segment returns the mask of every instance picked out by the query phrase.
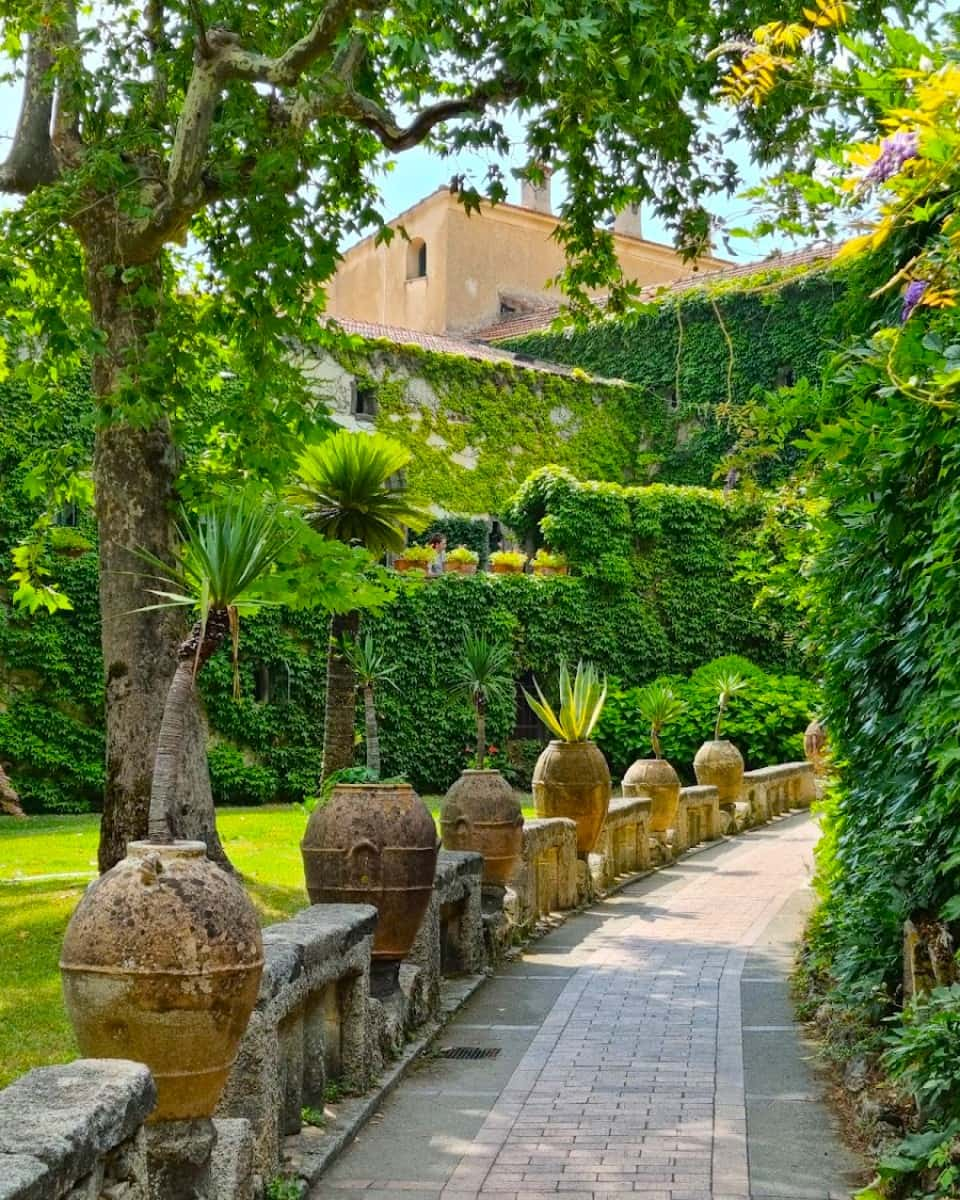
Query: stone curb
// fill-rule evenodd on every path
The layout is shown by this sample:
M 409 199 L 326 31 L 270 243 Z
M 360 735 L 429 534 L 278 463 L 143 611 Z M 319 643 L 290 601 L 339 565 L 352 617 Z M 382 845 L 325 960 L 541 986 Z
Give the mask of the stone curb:
M 489 977 L 484 974 L 445 981 L 441 989 L 441 1016 L 427 1024 L 419 1035 L 405 1046 L 401 1055 L 383 1074 L 377 1084 L 362 1096 L 347 1098 L 337 1110 L 337 1127 L 328 1132 L 307 1126 L 298 1134 L 287 1139 L 284 1154 L 285 1166 L 293 1167 L 292 1175 L 301 1180 L 304 1194 L 318 1182 L 321 1176 L 356 1137 L 408 1072 L 414 1063 L 439 1035 L 450 1019 Z

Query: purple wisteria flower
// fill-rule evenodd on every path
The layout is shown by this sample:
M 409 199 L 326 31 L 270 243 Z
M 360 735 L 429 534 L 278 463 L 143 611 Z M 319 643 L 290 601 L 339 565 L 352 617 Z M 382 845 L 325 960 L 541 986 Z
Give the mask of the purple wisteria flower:
M 863 178 L 866 183 L 883 183 L 901 170 L 905 162 L 918 156 L 918 135 L 916 131 L 901 131 L 882 141 L 880 155 Z
M 920 301 L 927 287 L 926 281 L 916 280 L 910 282 L 905 292 L 900 319 L 902 324 L 908 320 Z

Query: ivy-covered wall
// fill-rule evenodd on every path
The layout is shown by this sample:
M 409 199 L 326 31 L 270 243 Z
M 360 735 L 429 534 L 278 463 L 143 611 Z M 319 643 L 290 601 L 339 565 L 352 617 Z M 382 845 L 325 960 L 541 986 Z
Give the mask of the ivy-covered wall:
M 686 673 L 720 653 L 740 653 L 766 665 L 779 666 L 784 656 L 780 631 L 770 617 L 753 610 L 751 590 L 735 579 L 737 550 L 759 515 L 758 505 L 714 491 L 656 486 L 645 490 L 579 484 L 566 472 L 541 473 L 523 494 L 528 497 L 550 481 L 556 527 L 551 535 L 582 567 L 582 574 L 568 578 L 445 576 L 434 580 L 400 579 L 398 597 L 384 612 L 364 619 L 398 667 L 396 689 L 384 689 L 380 699 L 385 770 L 407 773 L 422 790 L 445 789 L 460 770 L 472 741 L 472 713 L 447 696 L 448 669 L 467 629 L 486 630 L 512 640 L 518 679 L 533 671 L 546 684 L 561 659 L 588 658 L 625 683 L 639 683 L 664 673 Z M 97 805 L 102 785 L 101 687 L 95 552 L 51 560 L 73 601 L 73 612 L 26 617 L 11 609 L 8 592 L 0 593 L 0 752 L 29 808 L 69 812 Z M 215 740 L 210 763 L 215 794 L 222 803 L 301 798 L 314 790 L 319 773 L 327 622 L 323 613 L 270 610 L 244 622 L 241 641 L 242 697 L 233 702 L 228 655 L 213 659 L 200 679 Z M 44 444 L 59 432 L 33 428 L 30 398 L 6 391 L 8 422 L 0 434 L 0 570 L 5 579 L 10 570 L 9 545 L 24 532 L 42 497 L 33 496 L 20 462 L 23 446 Z M 86 392 L 78 387 L 64 407 L 63 426 L 81 440 L 88 436 Z M 509 704 L 490 713 L 489 736 L 498 745 L 514 731 L 516 708 Z M 622 529 L 624 511 L 633 524 Z
M 451 513 L 496 515 L 530 472 L 550 461 L 569 467 L 582 477 L 617 481 L 646 480 L 650 462 L 669 452 L 674 444 L 674 424 L 657 395 L 626 383 L 599 381 L 578 370 L 568 374 L 438 352 L 384 341 L 366 341 L 351 349 L 336 348 L 311 366 L 316 385 L 338 421 L 356 426 L 351 403 L 354 387 L 375 407 L 374 426 L 408 446 L 414 456 L 407 474 L 411 489 Z
M 591 473 L 591 479 L 643 479 L 644 468 L 654 466 L 658 481 L 710 485 L 718 463 L 735 442 L 734 429 L 716 415 L 727 403 L 736 404 L 804 379 L 816 384 L 850 317 L 840 303 L 846 288 L 844 273 L 834 268 L 807 273 L 771 270 L 723 284 L 693 289 L 667 298 L 626 317 L 601 321 L 584 331 L 538 332 L 504 343 L 511 350 L 639 385 L 645 397 L 644 414 L 652 435 L 646 451 L 633 444 L 633 475 Z

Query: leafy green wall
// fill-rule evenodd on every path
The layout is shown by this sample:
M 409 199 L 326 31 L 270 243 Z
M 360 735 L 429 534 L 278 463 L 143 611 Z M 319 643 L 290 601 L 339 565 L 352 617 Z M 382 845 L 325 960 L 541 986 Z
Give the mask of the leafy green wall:
M 671 424 L 658 397 L 630 384 L 597 382 L 581 370 L 567 375 L 511 364 L 486 361 L 376 341 L 350 352 L 334 350 L 337 363 L 356 377 L 360 387 L 374 390 L 377 401 L 376 427 L 408 446 L 414 456 L 407 477 L 412 489 L 452 513 L 496 515 L 530 472 L 550 461 L 574 469 L 580 477 L 622 481 L 646 478 L 646 462 L 673 446 Z M 469 467 L 455 457 L 467 455 L 474 464 Z
M 646 468 L 657 463 L 656 478 L 664 482 L 709 485 L 719 461 L 735 441 L 735 431 L 722 416 L 725 404 L 735 405 L 794 381 L 818 382 L 848 318 L 842 304 L 846 279 L 840 271 L 822 269 L 809 275 L 774 270 L 707 288 L 700 288 L 658 301 L 629 316 L 599 322 L 585 330 L 559 333 L 539 332 L 505 342 L 505 348 L 639 385 L 645 397 L 644 410 L 651 437 L 646 451 L 638 440 L 629 448 L 634 457 L 633 474 L 590 473 L 589 478 L 643 479 Z

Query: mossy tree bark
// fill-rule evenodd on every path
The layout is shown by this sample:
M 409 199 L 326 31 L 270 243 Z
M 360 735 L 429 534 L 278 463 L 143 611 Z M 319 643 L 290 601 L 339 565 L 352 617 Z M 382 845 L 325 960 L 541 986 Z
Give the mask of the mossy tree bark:
M 323 744 L 322 778 L 326 780 L 331 774 L 354 765 L 356 697 L 356 675 L 348 659 L 342 652 L 345 637 L 355 641 L 359 628 L 360 614 L 356 611 L 333 615 L 331 619 L 327 667 Z

